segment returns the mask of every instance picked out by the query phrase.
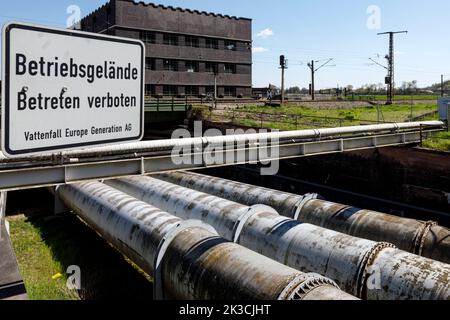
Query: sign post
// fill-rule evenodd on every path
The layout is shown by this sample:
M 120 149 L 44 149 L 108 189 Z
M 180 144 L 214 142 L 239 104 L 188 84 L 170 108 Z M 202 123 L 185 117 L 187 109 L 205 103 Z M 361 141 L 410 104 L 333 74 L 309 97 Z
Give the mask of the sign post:
M 136 141 L 142 140 L 143 135 L 144 113 L 144 72 L 145 46 L 141 41 L 62 29 L 56 29 L 20 23 L 9 23 L 3 28 L 2 113 L 1 143 L 3 153 L 9 157 L 20 157 L 38 154 L 50 154 L 59 151 Z

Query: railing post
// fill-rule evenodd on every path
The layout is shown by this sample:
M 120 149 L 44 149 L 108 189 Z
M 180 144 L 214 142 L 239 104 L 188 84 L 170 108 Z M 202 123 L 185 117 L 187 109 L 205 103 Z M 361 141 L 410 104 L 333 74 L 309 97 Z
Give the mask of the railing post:
M 159 107 L 159 100 L 160 100 L 158 96 L 157 101 L 157 111 L 158 113 L 160 108 Z
M 420 126 L 420 146 L 423 146 L 423 128 L 421 123 Z
M 447 132 L 450 132 L 450 104 L 449 102 L 447 109 L 447 118 L 446 122 L 447 128 Z

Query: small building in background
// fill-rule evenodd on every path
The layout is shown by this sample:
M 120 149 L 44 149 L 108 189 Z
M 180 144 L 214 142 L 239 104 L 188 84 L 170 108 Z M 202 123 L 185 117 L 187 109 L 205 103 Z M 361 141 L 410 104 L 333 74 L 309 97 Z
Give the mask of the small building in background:
M 146 45 L 146 66 L 145 91 L 147 96 L 174 96 L 178 97 L 191 96 L 200 96 L 214 93 L 215 73 L 217 73 L 217 93 L 219 97 L 252 97 L 252 20 L 247 18 L 241 18 L 201 11 L 177 8 L 128 0 L 112 0 L 81 20 L 80 26 L 82 31 L 98 33 L 142 40 Z

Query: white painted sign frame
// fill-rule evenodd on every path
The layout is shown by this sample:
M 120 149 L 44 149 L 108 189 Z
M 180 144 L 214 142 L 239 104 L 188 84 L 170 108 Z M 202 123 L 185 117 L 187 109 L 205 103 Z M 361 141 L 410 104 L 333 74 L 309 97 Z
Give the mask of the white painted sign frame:
M 64 29 L 52 28 L 32 24 L 11 22 L 4 25 L 3 30 L 2 45 L 2 94 L 1 145 L 4 155 L 11 158 L 35 155 L 53 154 L 64 151 L 100 146 L 112 145 L 138 141 L 142 140 L 144 133 L 144 114 L 145 44 L 139 40 L 104 35 Z M 11 105 L 11 95 L 18 92 L 11 92 L 12 80 L 11 70 L 16 66 L 11 66 L 11 56 L 16 53 L 11 52 L 12 34 L 13 30 L 22 30 L 36 32 L 36 37 L 44 35 L 48 38 L 54 35 L 61 41 L 61 36 L 67 37 L 68 41 L 72 39 L 86 39 L 90 44 L 94 43 L 94 47 L 98 43 L 100 49 L 102 45 L 111 47 L 115 45 L 121 48 L 129 48 L 134 53 L 138 49 L 130 46 L 138 46 L 140 54 L 139 60 L 131 58 L 130 61 L 134 62 L 138 71 L 138 76 L 133 83 L 139 82 L 139 88 L 132 86 L 133 91 L 140 93 L 136 98 L 136 104 L 132 114 L 126 114 L 127 117 L 133 117 L 133 135 L 127 136 L 127 133 L 116 133 L 109 135 L 101 132 L 102 138 L 95 138 L 75 143 L 63 143 L 51 146 L 40 143 L 36 143 L 35 147 L 25 148 L 14 148 L 13 139 L 18 139 L 17 135 L 11 136 L 11 127 L 20 120 L 11 116 L 11 108 L 18 107 Z M 114 58 L 118 59 L 120 53 L 113 50 L 108 50 L 108 54 L 103 56 L 104 61 L 115 61 Z M 125 79 L 120 79 L 107 90 L 114 92 L 123 86 L 119 85 Z M 95 51 L 83 52 L 83 60 L 90 54 L 93 58 L 100 53 Z M 108 119 L 102 116 L 94 118 L 104 123 Z M 30 53 L 35 50 L 30 43 Z M 77 91 L 75 86 L 67 91 Z M 126 108 L 124 108 L 117 112 L 126 112 Z M 105 112 L 103 116 L 107 117 L 109 113 Z M 82 124 L 83 119 L 80 119 L 80 127 Z M 104 129 L 100 123 L 99 128 Z M 103 88 L 108 87 L 103 84 Z M 114 116 L 118 118 L 118 113 Z M 93 82 L 92 86 L 97 85 Z

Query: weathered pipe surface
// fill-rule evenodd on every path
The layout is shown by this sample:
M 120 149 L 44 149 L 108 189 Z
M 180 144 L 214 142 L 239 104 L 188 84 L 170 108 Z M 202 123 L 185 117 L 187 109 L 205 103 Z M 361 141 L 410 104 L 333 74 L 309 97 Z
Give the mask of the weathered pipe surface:
M 281 216 L 270 207 L 259 205 L 250 207 L 214 196 L 149 177 L 135 177 L 106 182 L 109 185 L 184 219 L 200 219 L 214 227 L 223 236 L 259 253 L 302 271 L 309 272 L 316 272 L 336 281 L 342 289 L 358 297 L 372 299 L 448 299 L 450 295 L 450 266 L 446 264 L 401 251 L 388 244 L 357 238 L 310 224 L 306 224 Z
M 384 241 L 394 244 L 400 249 L 435 260 L 450 263 L 450 230 L 434 223 L 399 217 L 379 212 L 371 211 L 326 201 L 293 194 L 280 191 L 194 173 L 182 172 L 176 172 L 155 176 L 159 179 L 241 203 L 246 205 L 263 204 L 271 206 L 282 215 L 304 222 L 309 223 L 358 237 L 378 241 Z
M 165 296 L 175 299 L 210 299 L 214 300 L 231 299 L 245 300 L 250 299 L 272 300 L 281 299 L 335 299 L 339 300 L 355 298 L 338 289 L 334 282 L 319 275 L 302 273 L 249 250 L 237 244 L 228 242 L 206 228 L 192 226 L 176 234 L 168 246 L 161 263 L 161 275 Z M 62 201 L 103 237 L 150 275 L 155 276 L 155 259 L 162 241 L 180 224 L 182 220 L 101 183 L 92 182 L 75 185 L 60 186 L 56 192 Z

